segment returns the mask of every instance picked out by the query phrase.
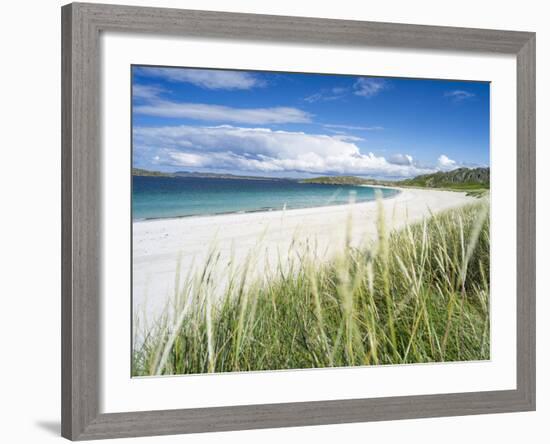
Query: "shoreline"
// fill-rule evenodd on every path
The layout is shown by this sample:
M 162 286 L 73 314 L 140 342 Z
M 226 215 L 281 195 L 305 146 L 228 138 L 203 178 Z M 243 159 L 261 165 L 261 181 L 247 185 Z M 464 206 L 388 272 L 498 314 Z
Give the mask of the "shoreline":
M 328 208 L 373 202 L 377 202 L 375 197 L 374 199 L 362 200 L 351 203 L 347 202 L 334 204 L 289 208 L 278 209 L 274 208 L 266 209 L 260 209 L 236 211 L 232 211 L 217 213 L 194 214 L 177 216 L 144 218 L 136 219 L 132 219 L 132 224 L 135 223 L 152 222 L 164 220 L 176 220 L 192 218 L 204 218 L 217 217 L 231 215 L 240 215 L 262 213 L 285 212 L 296 210 L 305 210 L 319 208 Z M 406 189 L 395 187 L 361 185 L 357 185 L 362 187 L 379 188 L 392 189 L 398 191 L 396 194 L 388 197 L 381 197 L 384 202 L 395 198 Z
M 296 258 L 295 249 L 306 246 L 311 249 L 320 262 L 328 260 L 349 241 L 354 247 L 375 239 L 377 235 L 376 223 L 378 215 L 378 204 L 376 200 L 316 207 L 200 216 L 133 221 L 132 260 L 133 287 L 132 292 L 134 313 L 146 313 L 148 320 L 158 316 L 175 293 L 178 263 L 182 282 L 188 273 L 200 270 L 211 248 L 215 247 L 220 268 L 215 280 L 217 288 L 223 288 L 229 267 L 240 267 L 252 258 L 252 274 L 263 279 L 266 269 L 271 270 L 276 266 L 287 266 Z M 441 211 L 461 206 L 478 200 L 461 192 L 402 188 L 398 194 L 382 200 L 382 206 L 386 215 L 388 230 L 398 229 Z

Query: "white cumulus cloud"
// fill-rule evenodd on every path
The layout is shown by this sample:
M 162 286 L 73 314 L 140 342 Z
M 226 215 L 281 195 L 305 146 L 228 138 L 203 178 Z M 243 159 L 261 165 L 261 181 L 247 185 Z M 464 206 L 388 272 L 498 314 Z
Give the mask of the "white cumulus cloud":
M 457 161 L 453 160 L 446 156 L 446 155 L 443 154 L 439 156 L 438 161 L 438 165 L 440 169 L 447 170 L 451 170 L 457 167 Z
M 161 78 L 169 81 L 190 83 L 202 88 L 215 90 L 219 89 L 232 90 L 245 90 L 257 87 L 265 86 L 265 82 L 256 75 L 252 73 L 241 71 L 235 71 L 208 69 L 174 68 L 146 67 L 140 67 L 136 69 L 138 73 L 152 77 Z
M 336 136 L 286 131 L 276 131 L 265 128 L 241 128 L 227 125 L 208 127 L 182 125 L 166 127 L 138 127 L 134 129 L 134 151 L 137 158 L 160 156 L 160 163 L 174 167 L 194 167 L 263 173 L 271 172 L 284 173 L 341 174 L 366 175 L 380 177 L 406 177 L 433 172 L 433 169 L 419 167 L 414 165 L 411 160 L 409 164 L 393 163 L 381 156 L 377 156 L 372 153 L 362 153 L 353 140 Z
M 132 93 L 136 103 L 133 107 L 134 114 L 170 118 L 184 118 L 204 121 L 223 122 L 259 125 L 294 123 L 311 123 L 311 114 L 293 107 L 247 108 L 238 108 L 229 106 L 198 103 L 180 102 L 163 99 L 162 95 L 167 91 L 163 88 L 155 85 L 145 85 L 137 83 L 133 85 Z
M 138 99 L 151 100 L 155 100 L 164 90 L 163 88 L 156 86 L 152 85 L 134 84 L 132 87 L 132 94 L 133 98 Z
M 394 154 L 389 157 L 388 160 L 390 163 L 398 165 L 413 165 L 413 158 L 411 155 L 403 154 Z
M 134 106 L 133 111 L 137 114 L 161 117 L 174 118 L 186 118 L 195 120 L 252 124 L 306 123 L 311 121 L 311 115 L 299 109 L 290 107 L 254 108 L 237 108 L 219 105 L 215 105 L 196 103 L 181 103 L 158 99 L 141 105 Z

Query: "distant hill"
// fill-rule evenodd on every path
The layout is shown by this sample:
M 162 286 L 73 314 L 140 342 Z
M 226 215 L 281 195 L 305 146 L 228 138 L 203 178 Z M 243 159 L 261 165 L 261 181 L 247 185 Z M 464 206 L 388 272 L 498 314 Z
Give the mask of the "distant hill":
M 375 184 L 376 181 L 369 179 L 362 178 L 354 176 L 322 176 L 318 177 L 300 180 L 301 183 L 329 184 L 332 185 L 358 185 Z
M 489 188 L 490 180 L 490 168 L 476 168 L 472 169 L 466 168 L 459 168 L 454 170 L 446 172 L 440 172 L 418 176 L 412 179 L 407 179 L 399 182 L 401 185 L 427 187 L 434 188 L 459 188 L 463 189 L 478 188 Z
M 281 178 L 277 178 L 257 176 L 246 176 L 221 173 L 196 172 L 180 171 L 171 173 L 147 170 L 136 168 L 132 168 L 132 176 L 139 176 L 162 177 L 186 177 L 203 178 L 226 179 L 253 180 L 283 181 L 293 179 Z
M 218 173 L 196 172 L 179 171 L 172 174 L 175 177 L 187 177 L 204 178 L 227 179 L 252 180 L 282 181 L 291 180 L 291 179 L 282 178 L 278 178 L 258 176 L 251 176 L 237 175 L 226 173 Z
M 370 185 L 393 186 L 437 188 L 442 188 L 458 190 L 471 190 L 488 189 L 490 181 L 490 168 L 459 168 L 452 171 L 421 175 L 414 178 L 397 181 L 388 181 L 371 179 L 354 176 L 323 176 L 299 180 L 302 183 L 311 183 L 337 185 Z M 181 171 L 170 173 L 134 168 L 132 170 L 132 176 L 177 177 L 213 178 L 218 179 L 259 180 L 274 181 L 281 181 L 294 180 L 296 179 L 266 177 L 258 176 L 246 176 L 223 173 L 191 172 L 185 171 Z
M 145 176 L 166 177 L 173 177 L 173 174 L 156 171 L 152 171 L 143 169 L 136 168 L 132 168 L 132 176 Z
M 415 187 L 442 188 L 460 190 L 467 190 L 488 189 L 490 182 L 490 168 L 477 168 L 473 169 L 465 168 L 458 168 L 458 169 L 446 172 L 440 172 L 418 176 L 414 178 L 397 181 L 387 181 L 370 179 L 353 176 L 324 176 L 308 179 L 301 180 L 302 183 L 312 183 L 338 185 L 374 185 Z

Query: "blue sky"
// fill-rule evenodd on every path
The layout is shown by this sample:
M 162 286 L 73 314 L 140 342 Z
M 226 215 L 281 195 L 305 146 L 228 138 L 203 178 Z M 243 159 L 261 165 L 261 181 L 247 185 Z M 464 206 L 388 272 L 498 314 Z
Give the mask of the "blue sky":
M 299 177 L 327 174 L 344 174 L 393 179 L 461 167 L 489 166 L 489 83 L 477 82 L 312 74 L 280 73 L 134 66 L 132 70 L 133 114 L 133 167 L 164 171 L 203 171 L 266 176 Z

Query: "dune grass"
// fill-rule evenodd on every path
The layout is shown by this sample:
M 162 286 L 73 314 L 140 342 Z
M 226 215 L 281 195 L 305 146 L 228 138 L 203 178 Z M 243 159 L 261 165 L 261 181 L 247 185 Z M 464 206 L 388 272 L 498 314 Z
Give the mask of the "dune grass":
M 177 293 L 167 314 L 151 326 L 143 325 L 138 318 L 133 321 L 141 339 L 134 342 L 133 376 L 268 370 L 474 360 L 489 360 L 489 253 L 490 249 L 488 207 L 486 198 L 477 203 L 442 213 L 397 232 L 387 233 L 383 210 L 379 212 L 377 241 L 355 249 L 348 243 L 330 263 L 320 263 L 315 257 L 315 248 L 296 244 L 294 258 L 287 266 L 279 265 L 266 270 L 269 279 L 253 280 L 246 265 L 237 272 L 228 270 L 228 279 L 222 297 L 212 300 L 212 289 L 219 257 L 213 248 L 201 272 L 177 278 Z

